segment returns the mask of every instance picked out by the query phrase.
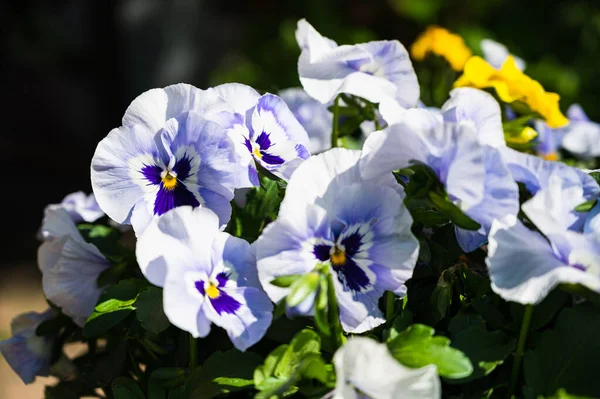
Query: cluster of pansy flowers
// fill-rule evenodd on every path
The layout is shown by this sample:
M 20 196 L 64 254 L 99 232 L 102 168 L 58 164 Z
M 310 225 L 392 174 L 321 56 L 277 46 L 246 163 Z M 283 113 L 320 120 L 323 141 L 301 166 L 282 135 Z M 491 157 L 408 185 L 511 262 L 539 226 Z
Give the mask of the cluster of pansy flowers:
M 278 95 L 262 94 L 243 84 L 226 84 L 204 90 L 183 83 L 148 91 L 136 98 L 126 110 L 121 126 L 114 129 L 99 143 L 91 163 L 92 196 L 76 193 L 46 208 L 38 257 L 47 299 L 82 327 L 102 294 L 95 281 L 112 264 L 96 247 L 83 239 L 75 224 L 94 221 L 105 215 L 120 225 L 131 225 L 137 238 L 136 256 L 141 271 L 150 283 L 163 288 L 164 312 L 172 324 L 196 337 L 207 337 L 213 324 L 225 330 L 236 348 L 243 351 L 260 341 L 272 322 L 274 305 L 284 303 L 294 289 L 281 279 L 322 273 L 331 280 L 342 330 L 347 334 L 365 333 L 387 321 L 377 304 L 386 291 L 403 298 L 417 261 L 420 245 L 412 230 L 414 221 L 404 203 L 407 193 L 391 172 L 418 166 L 426 168 L 439 184 L 438 196 L 468 217 L 472 224 L 454 226 L 458 244 L 467 253 L 487 245 L 487 264 L 493 290 L 508 301 L 535 305 L 560 283 L 576 283 L 600 293 L 600 203 L 587 212 L 574 211 L 578 205 L 598 199 L 600 188 L 592 176 L 579 169 L 511 149 L 505 138 L 501 104 L 482 88 L 491 88 L 503 103 L 523 102 L 539 115 L 550 136 L 559 127 L 563 146 L 586 157 L 599 155 L 583 143 L 600 130 L 576 105 L 570 108 L 567 119 L 559 112 L 557 95 L 546 91 L 523 73 L 505 48 L 490 40 L 484 44 L 491 63 L 472 56 L 460 38 L 439 27 L 430 28 L 411 48 L 417 60 L 431 52 L 446 57 L 455 70 L 465 70 L 441 109 L 426 108 L 419 100 L 419 84 L 407 50 L 396 40 L 338 46 L 302 19 L 295 34 L 301 51 L 298 70 L 303 89 L 287 89 Z M 386 347 L 366 338 L 350 338 L 333 357 L 338 379 L 334 397 L 440 397 L 440 382 L 434 366 L 409 370 L 390 356 Z M 231 217 L 235 191 L 260 185 L 260 175 L 273 175 L 287 184 L 278 214 L 253 244 L 224 231 Z M 56 310 L 19 316 L 13 324 L 13 337 L 0 343 L 0 351 L 25 382 L 50 372 L 50 341 L 35 334 L 35 328 Z M 330 135 L 336 116 L 328 109 L 342 94 L 360 97 L 378 105 L 378 114 L 386 127 L 365 134 L 362 150 L 340 149 Z M 286 308 L 288 315 L 314 316 L 319 293 L 317 288 Z M 531 197 L 520 206 L 518 183 L 525 187 Z

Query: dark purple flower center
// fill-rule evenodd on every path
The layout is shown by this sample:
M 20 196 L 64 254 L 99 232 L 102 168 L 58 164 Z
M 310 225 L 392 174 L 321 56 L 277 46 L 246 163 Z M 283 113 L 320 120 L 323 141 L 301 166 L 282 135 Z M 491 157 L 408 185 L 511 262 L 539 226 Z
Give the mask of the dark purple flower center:
M 346 290 L 358 292 L 369 286 L 370 281 L 365 271 L 356 263 L 352 257 L 358 253 L 361 245 L 362 236 L 357 231 L 341 240 L 341 242 L 332 246 L 327 244 L 318 244 L 313 247 L 313 253 L 317 259 L 323 262 L 329 261 L 333 269 L 336 273 L 338 280 Z
M 245 144 L 248 149 L 253 155 L 255 157 L 270 165 L 279 165 L 285 163 L 284 159 L 267 151 L 273 146 L 270 138 L 270 134 L 263 131 L 255 140 L 256 147 L 249 139 L 245 139 Z
M 173 168 L 169 170 L 157 165 L 144 165 L 141 171 L 142 175 L 147 179 L 150 185 L 156 185 L 160 186 L 154 203 L 154 214 L 159 216 L 176 207 L 187 205 L 194 207 L 201 205 L 195 195 L 185 186 L 184 181 L 191 176 L 191 157 L 186 154 L 177 160 Z
M 229 277 L 227 273 L 221 272 L 216 277 L 216 285 L 210 280 L 207 285 L 206 282 L 201 280 L 196 281 L 195 284 L 196 289 L 204 296 L 210 300 L 213 307 L 220 316 L 223 313 L 234 314 L 241 307 L 241 303 L 229 295 L 223 289 L 227 282 Z

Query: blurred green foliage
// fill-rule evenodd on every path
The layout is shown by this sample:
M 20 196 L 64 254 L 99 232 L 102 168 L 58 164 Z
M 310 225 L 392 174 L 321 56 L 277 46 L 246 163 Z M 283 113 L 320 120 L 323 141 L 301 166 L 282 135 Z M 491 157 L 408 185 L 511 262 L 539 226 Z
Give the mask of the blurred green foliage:
M 299 50 L 294 37 L 296 20 L 304 17 L 324 35 L 342 43 L 352 43 L 380 39 L 399 39 L 407 48 L 429 24 L 437 24 L 460 34 L 475 54 L 480 54 L 479 43 L 483 38 L 490 38 L 505 44 L 511 52 L 523 58 L 527 63 L 526 73 L 543 84 L 548 91 L 558 92 L 562 96 L 561 107 L 564 111 L 573 102 L 581 103 L 592 119 L 600 120 L 600 110 L 595 106 L 596 94 L 600 89 L 600 73 L 596 65 L 600 56 L 600 1 L 596 0 L 376 0 L 314 0 L 281 2 L 273 0 L 258 0 L 247 3 L 236 11 L 241 16 L 246 16 L 240 41 L 232 46 L 233 50 L 223 60 L 211 77 L 211 84 L 235 81 L 246 83 L 263 90 L 274 91 L 299 84 L 296 67 Z

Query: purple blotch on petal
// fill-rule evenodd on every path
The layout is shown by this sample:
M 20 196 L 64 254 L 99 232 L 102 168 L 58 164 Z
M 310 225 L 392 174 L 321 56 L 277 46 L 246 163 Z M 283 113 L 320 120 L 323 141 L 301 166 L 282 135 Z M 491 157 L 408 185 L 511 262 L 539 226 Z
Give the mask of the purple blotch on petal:
M 144 165 L 144 166 L 141 171 L 140 171 L 143 175 L 150 183 L 151 184 L 156 185 L 160 184 L 162 180 L 161 178 L 161 174 L 163 170 L 162 168 L 156 165 Z
M 184 154 L 184 155 L 181 159 L 177 160 L 172 170 L 177 173 L 177 177 L 180 182 L 184 181 L 186 179 L 190 176 L 191 166 L 191 159 L 188 154 Z
M 200 294 L 204 296 L 205 295 L 204 282 L 200 280 L 195 282 L 195 287 L 200 293 Z
M 330 256 L 330 251 L 331 247 L 329 245 L 323 244 L 318 244 L 314 246 L 313 251 L 314 254 L 317 259 L 322 262 L 329 260 Z
M 220 272 L 216 277 L 217 283 L 218 281 L 218 286 L 221 287 L 225 286 L 229 278 L 230 274 L 229 274 L 225 272 Z
M 346 290 L 350 290 L 354 292 L 359 292 L 370 285 L 370 281 L 364 270 L 358 266 L 358 265 L 350 256 L 346 256 L 346 260 L 344 264 L 336 265 L 332 263 L 332 267 L 336 273 L 338 280 Z
M 223 313 L 234 314 L 242 305 L 235 299 L 229 295 L 225 292 L 220 290 L 218 297 L 210 299 L 212 305 L 216 312 L 220 315 Z
M 261 160 L 266 163 L 272 165 L 279 165 L 284 163 L 285 161 L 281 157 L 274 155 L 269 154 L 261 150 L 261 152 L 260 150 L 262 156 Z
M 272 144 L 270 140 L 270 134 L 267 133 L 263 131 L 256 139 L 256 143 L 258 144 L 261 151 L 261 152 L 266 150 L 270 148 Z
M 357 232 L 356 232 L 341 240 L 341 244 L 344 245 L 345 251 L 347 256 L 352 256 L 356 254 L 359 250 L 361 245 L 361 240 L 362 236 Z
M 198 207 L 200 203 L 192 192 L 187 189 L 183 183 L 178 182 L 175 188 L 170 190 L 164 188 L 162 184 L 157 194 L 154 206 L 154 214 L 159 216 L 176 207 L 188 205 L 194 207 Z

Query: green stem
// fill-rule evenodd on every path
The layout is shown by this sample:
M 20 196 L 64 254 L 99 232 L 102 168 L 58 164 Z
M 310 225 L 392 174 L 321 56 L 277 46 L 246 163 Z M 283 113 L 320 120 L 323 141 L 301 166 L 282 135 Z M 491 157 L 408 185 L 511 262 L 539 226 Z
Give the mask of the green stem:
M 189 336 L 189 368 L 190 370 L 194 370 L 196 368 L 197 364 L 197 351 L 196 340 L 190 333 Z
M 394 293 L 390 291 L 386 291 L 385 294 L 385 304 L 386 320 L 389 321 L 391 320 L 395 312 L 395 297 Z
M 336 148 L 338 146 L 339 124 L 339 103 L 340 97 L 339 95 L 335 98 L 334 103 L 333 126 L 332 130 L 331 145 L 332 148 Z
M 511 398 L 515 390 L 519 375 L 521 361 L 523 356 L 526 341 L 532 317 L 533 305 L 526 305 L 524 313 L 518 342 L 512 369 L 511 378 L 507 398 Z
M 336 296 L 335 291 L 332 274 L 328 270 L 327 274 L 328 284 L 327 283 L 328 289 L 328 312 L 330 324 L 333 328 L 332 329 L 332 336 L 334 345 L 336 349 L 342 346 L 344 341 L 343 333 L 340 322 L 339 309 Z

